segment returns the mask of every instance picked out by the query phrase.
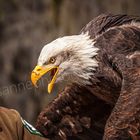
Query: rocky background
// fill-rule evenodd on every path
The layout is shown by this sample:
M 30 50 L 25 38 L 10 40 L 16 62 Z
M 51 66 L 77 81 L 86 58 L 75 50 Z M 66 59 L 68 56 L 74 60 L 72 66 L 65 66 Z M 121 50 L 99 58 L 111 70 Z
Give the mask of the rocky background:
M 0 0 L 0 105 L 18 110 L 24 119 L 33 124 L 35 123 L 36 118 L 39 113 L 48 103 L 50 101 L 56 96 L 56 91 L 52 95 L 48 95 L 44 81 L 39 84 L 43 85 L 39 89 L 35 89 L 32 85 L 30 81 L 30 74 L 32 70 L 36 64 L 38 56 L 42 46 L 56 38 L 61 36 L 68 35 L 77 34 L 83 26 L 91 20 L 96 16 L 102 13 L 110 13 L 119 14 L 119 13 L 135 15 L 140 15 L 140 0 Z

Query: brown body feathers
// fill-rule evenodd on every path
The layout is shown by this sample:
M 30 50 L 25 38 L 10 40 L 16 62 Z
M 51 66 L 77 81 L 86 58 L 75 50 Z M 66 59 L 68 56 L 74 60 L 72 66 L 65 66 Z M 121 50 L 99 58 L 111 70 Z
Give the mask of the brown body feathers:
M 140 18 L 132 16 L 122 15 L 103 14 L 99 16 L 94 19 L 83 28 L 81 32 L 82 34 L 87 33 L 95 42 L 95 47 L 99 48 L 99 52 L 96 58 L 99 63 L 99 65 L 94 72 L 94 76 L 90 79 L 93 85 L 81 87 L 77 85 L 72 85 L 65 88 L 63 92 L 60 93 L 58 97 L 47 106 L 47 108 L 43 110 L 38 118 L 36 126 L 38 130 L 43 133 L 43 135 L 53 140 L 103 140 L 119 140 L 138 139 L 140 132 L 140 22 Z

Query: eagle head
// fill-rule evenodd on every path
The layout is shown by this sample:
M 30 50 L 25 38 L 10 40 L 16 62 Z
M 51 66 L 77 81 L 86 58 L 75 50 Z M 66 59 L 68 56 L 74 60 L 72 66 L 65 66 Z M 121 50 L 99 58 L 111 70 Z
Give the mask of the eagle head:
M 34 85 L 37 86 L 37 81 L 44 75 L 49 72 L 50 72 L 51 80 L 48 85 L 48 93 L 50 93 L 51 92 L 54 85 L 56 83 L 64 81 L 68 81 L 68 83 L 77 83 L 81 85 L 90 84 L 89 80 L 91 76 L 92 74 L 93 76 L 93 70 L 98 66 L 98 62 L 96 60 L 94 56 L 98 54 L 98 50 L 99 49 L 94 46 L 94 41 L 86 34 L 81 34 L 79 35 L 67 36 L 60 38 L 59 38 L 48 44 L 43 47 L 39 56 L 37 65 L 32 72 L 31 77 L 31 79 Z

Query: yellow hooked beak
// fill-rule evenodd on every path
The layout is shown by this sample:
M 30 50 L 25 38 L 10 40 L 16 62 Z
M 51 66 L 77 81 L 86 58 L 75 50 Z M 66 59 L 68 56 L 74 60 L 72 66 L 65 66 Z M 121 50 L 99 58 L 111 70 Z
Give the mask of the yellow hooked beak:
M 56 80 L 56 78 L 58 71 L 58 67 L 56 66 L 51 66 L 53 67 L 47 66 L 39 66 L 37 65 L 34 69 L 31 74 L 31 80 L 33 84 L 33 85 L 37 87 L 37 81 L 45 74 L 50 71 L 51 71 L 51 75 L 52 77 L 51 81 L 48 85 L 48 93 L 51 93 L 53 87 Z

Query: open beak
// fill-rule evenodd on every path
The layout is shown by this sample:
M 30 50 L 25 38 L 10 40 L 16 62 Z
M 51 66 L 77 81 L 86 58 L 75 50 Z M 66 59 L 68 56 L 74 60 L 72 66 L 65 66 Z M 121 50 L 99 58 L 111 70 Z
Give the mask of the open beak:
M 54 66 L 50 67 L 51 66 L 39 66 L 37 65 L 34 69 L 31 74 L 31 80 L 33 84 L 33 85 L 37 87 L 37 81 L 45 74 L 50 71 L 51 71 L 51 75 L 52 77 L 51 81 L 48 85 L 48 93 L 51 93 L 53 87 L 56 80 L 57 75 L 58 71 L 58 67 Z

